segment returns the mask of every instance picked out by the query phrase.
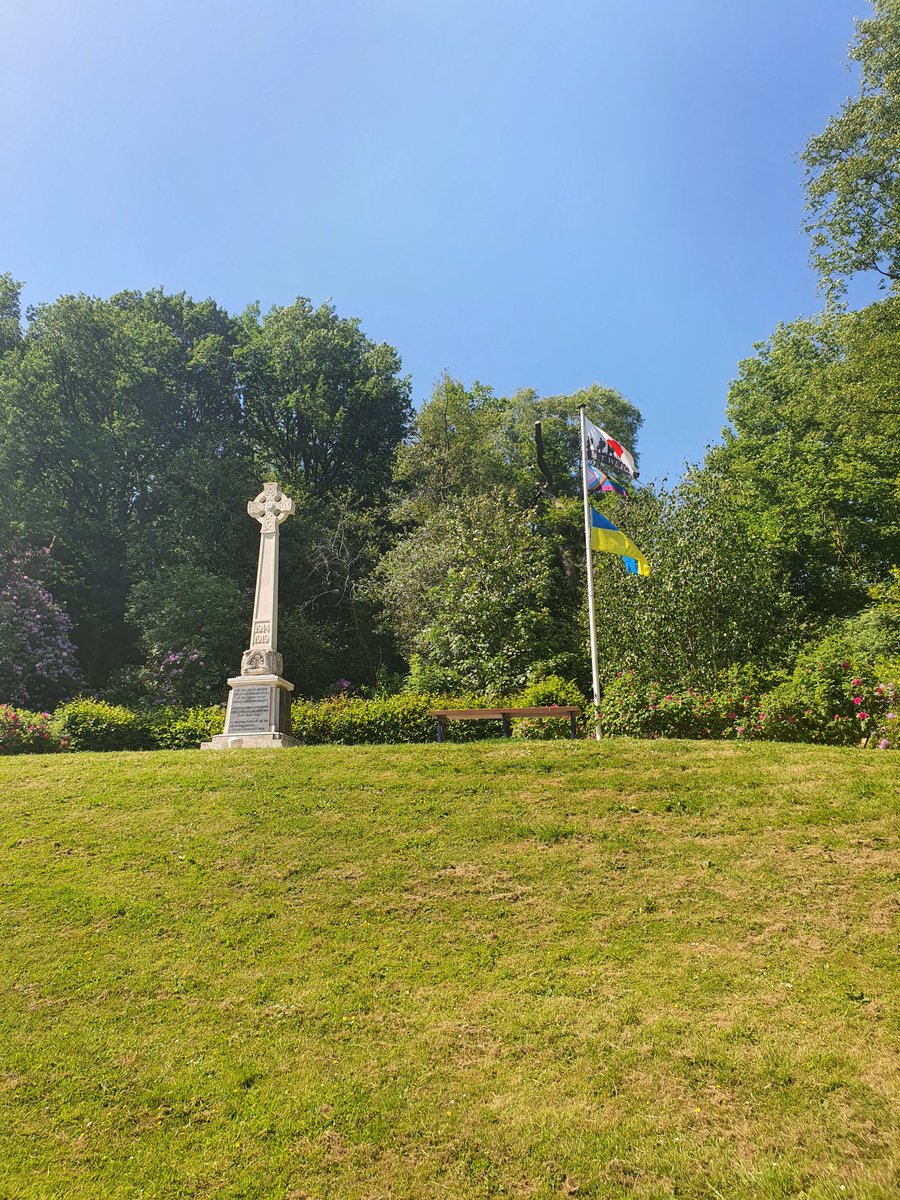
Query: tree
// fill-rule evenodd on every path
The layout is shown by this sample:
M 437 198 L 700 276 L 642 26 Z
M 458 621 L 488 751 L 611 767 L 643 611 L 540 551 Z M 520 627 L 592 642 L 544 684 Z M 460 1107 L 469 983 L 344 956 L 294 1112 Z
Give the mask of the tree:
M 246 428 L 260 461 L 297 494 L 302 489 L 317 499 L 350 489 L 359 503 L 378 502 L 389 488 L 396 450 L 405 434 L 409 419 L 409 379 L 399 377 L 401 365 L 398 353 L 386 344 L 375 345 L 360 331 L 358 319 L 339 318 L 332 306 L 325 304 L 315 309 L 305 298 L 298 298 L 290 307 L 273 307 L 261 321 L 256 307 L 244 313 L 242 342 L 237 354 Z
M 725 431 L 724 445 L 711 451 L 706 463 L 740 495 L 747 518 L 779 558 L 791 588 L 814 620 L 852 614 L 866 603 L 869 587 L 886 577 L 891 564 L 900 558 L 900 405 L 900 356 L 896 348 L 900 331 L 900 300 L 892 298 L 855 313 L 832 315 L 783 326 L 744 363 L 730 391 L 726 411 L 731 424 Z
M 583 558 L 583 519 L 580 498 L 579 404 L 587 404 L 590 416 L 634 448 L 641 421 L 640 412 L 618 392 L 596 384 L 572 395 L 541 398 L 530 388 L 502 398 L 478 382 L 469 388 L 445 374 L 414 421 L 411 436 L 398 455 L 395 518 L 405 532 L 376 570 L 376 594 L 386 607 L 386 621 L 407 659 L 415 655 L 419 674 L 442 686 L 501 691 L 519 686 L 526 677 L 551 672 L 586 677 L 586 627 L 578 618 L 584 582 L 576 563 Z M 552 486 L 545 486 L 536 464 L 534 424 L 540 419 Z
M 395 477 L 400 500 L 395 517 L 403 523 L 425 520 L 430 513 L 459 497 L 484 491 L 497 486 L 511 486 L 512 477 L 500 438 L 500 421 L 506 402 L 477 381 L 469 389 L 445 373 L 435 386 L 431 396 L 414 418 L 409 439 L 399 448 Z
M 580 494 L 580 455 L 579 404 L 586 404 L 592 419 L 605 426 L 631 448 L 635 447 L 642 418 L 637 408 L 615 390 L 595 384 L 574 394 L 542 398 L 532 389 L 523 389 L 508 397 L 496 397 L 491 389 L 476 382 L 470 389 L 446 374 L 415 418 L 409 441 L 400 450 L 396 475 L 400 500 L 396 515 L 400 522 L 425 518 L 426 514 L 456 498 L 500 487 L 515 490 L 525 508 L 544 487 L 536 465 L 534 424 L 542 421 L 545 456 L 556 491 L 560 496 Z
M 12 278 L 11 273 L 2 273 L 0 277 L 0 357 L 19 345 L 22 337 L 20 296 L 22 284 Z
M 141 683 L 150 698 L 198 704 L 222 695 L 225 678 L 234 672 L 248 643 L 251 606 L 248 597 L 226 573 L 231 564 L 223 563 L 224 572 L 215 575 L 192 562 L 177 559 L 169 569 L 138 580 L 129 590 L 127 620 L 139 631 L 145 666 Z
M 377 567 L 375 583 L 390 625 L 407 659 L 418 654 L 432 669 L 432 677 L 447 689 L 502 695 L 523 685 L 533 667 L 552 658 L 558 641 L 556 629 L 565 627 L 565 617 L 554 610 L 552 548 L 540 532 L 538 512 L 521 508 L 514 494 L 496 490 L 469 497 L 466 502 L 435 511 L 426 522 L 402 539 Z
M 197 304 L 184 296 L 125 293 L 107 300 L 72 295 L 35 309 L 18 351 L 0 358 L 0 472 L 9 490 L 10 539 L 48 550 L 46 573 L 51 589 L 73 616 L 74 638 L 88 683 L 100 687 L 111 668 L 136 659 L 139 646 L 125 619 L 130 587 L 140 578 L 164 572 L 179 555 L 202 563 L 223 556 L 245 562 L 247 577 L 252 580 L 248 533 L 236 524 L 250 487 L 240 435 L 240 406 L 229 360 L 236 332 L 232 319 L 210 301 Z
M 861 68 L 860 93 L 846 102 L 821 133 L 811 138 L 802 156 L 807 166 L 806 188 L 809 217 L 806 228 L 811 237 L 812 261 L 830 298 L 840 298 L 850 277 L 861 271 L 877 272 L 886 286 L 900 279 L 900 0 L 873 0 L 875 16 L 857 22 L 856 35 L 849 54 Z
M 711 687 L 731 668 L 751 663 L 761 671 L 778 668 L 787 656 L 798 631 L 797 608 L 787 591 L 776 547 L 749 519 L 741 497 L 731 482 L 709 469 L 694 469 L 671 493 L 644 486 L 628 501 L 606 500 L 613 522 L 625 529 L 651 562 L 650 577 L 627 576 L 617 555 L 594 554 L 600 676 L 607 678 L 629 668 L 668 687 Z

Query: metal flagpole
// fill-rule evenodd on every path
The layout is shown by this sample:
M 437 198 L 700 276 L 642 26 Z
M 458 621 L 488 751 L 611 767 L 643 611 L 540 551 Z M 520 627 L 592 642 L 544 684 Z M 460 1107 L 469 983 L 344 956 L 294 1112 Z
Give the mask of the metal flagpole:
M 585 405 L 580 405 L 580 419 L 585 537 L 587 587 L 593 692 L 595 737 L 598 741 L 600 737 L 599 707 L 600 697 L 596 632 L 594 588 L 592 565 L 591 534 L 591 507 L 589 497 L 587 473 L 587 454 Z

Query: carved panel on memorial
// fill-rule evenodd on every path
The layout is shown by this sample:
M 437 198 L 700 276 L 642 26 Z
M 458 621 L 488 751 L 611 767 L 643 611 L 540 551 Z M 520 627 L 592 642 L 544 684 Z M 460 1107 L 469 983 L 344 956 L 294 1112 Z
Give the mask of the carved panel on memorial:
M 283 670 L 283 657 L 279 652 L 271 650 L 252 650 L 244 651 L 241 664 L 241 675 L 247 675 L 270 674 L 281 675 Z

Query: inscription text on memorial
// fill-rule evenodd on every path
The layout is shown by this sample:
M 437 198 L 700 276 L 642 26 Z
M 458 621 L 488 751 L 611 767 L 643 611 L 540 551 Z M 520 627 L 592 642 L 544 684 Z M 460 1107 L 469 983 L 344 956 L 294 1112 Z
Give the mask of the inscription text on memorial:
M 232 694 L 227 733 L 236 733 L 267 732 L 271 723 L 271 688 L 264 686 L 236 688 Z

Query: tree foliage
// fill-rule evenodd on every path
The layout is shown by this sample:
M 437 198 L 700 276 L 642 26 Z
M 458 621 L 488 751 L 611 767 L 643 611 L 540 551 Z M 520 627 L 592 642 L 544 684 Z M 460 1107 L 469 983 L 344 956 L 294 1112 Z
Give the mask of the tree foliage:
M 627 576 L 617 555 L 595 555 L 598 642 L 602 677 L 608 680 L 623 670 L 634 670 L 642 678 L 656 680 L 668 687 L 693 686 L 712 688 L 734 668 L 751 662 L 759 672 L 773 671 L 784 661 L 798 632 L 798 613 L 779 557 L 758 525 L 754 523 L 732 481 L 710 469 L 692 470 L 672 492 L 645 486 L 629 501 L 605 502 L 613 521 L 626 528 L 652 564 L 650 577 Z
M 340 318 L 329 304 L 314 309 L 309 301 L 299 297 L 290 307 L 273 307 L 261 320 L 255 307 L 244 314 L 241 343 L 237 358 L 247 436 L 252 440 L 259 461 L 295 491 L 301 487 L 317 498 L 349 489 L 362 502 L 382 495 L 390 485 L 395 449 L 405 434 L 409 418 L 409 380 L 400 377 L 400 358 L 388 344 L 376 345 L 361 332 L 357 319 Z
M 873 0 L 875 16 L 857 22 L 856 36 L 849 55 L 860 67 L 860 93 L 846 102 L 821 133 L 811 138 L 802 156 L 807 166 L 807 193 L 812 259 L 828 295 L 836 298 L 844 292 L 847 280 L 858 272 L 877 272 L 885 285 L 900 279 L 900 0 Z
M 512 493 L 491 489 L 437 511 L 394 547 L 380 563 L 377 573 L 378 587 L 393 629 L 407 658 L 416 653 L 434 668 L 433 678 L 445 689 L 502 695 L 522 686 L 534 664 L 551 656 L 554 639 L 552 548 L 535 527 L 539 515 L 533 510 L 523 510 Z
M 900 324 L 900 301 L 892 298 L 858 312 L 784 325 L 743 364 L 729 395 L 726 412 L 730 420 L 723 445 L 710 453 L 709 464 L 741 493 L 748 520 L 756 526 L 786 570 L 792 590 L 812 614 L 825 617 L 853 612 L 866 602 L 868 588 L 886 576 L 891 564 L 900 558 L 900 432 L 900 361 L 896 348 Z
M 287 575 L 330 579 L 317 602 L 285 592 L 285 627 L 304 623 L 325 630 L 339 674 L 351 670 L 352 639 L 346 631 L 360 629 L 353 573 L 372 558 L 368 546 L 341 557 L 350 511 L 374 507 L 382 516 L 357 524 L 356 542 L 378 541 L 386 525 L 384 502 L 396 447 L 405 430 L 408 399 L 395 350 L 365 340 L 355 321 L 342 320 L 328 308 L 313 312 L 305 300 L 260 322 L 247 316 L 238 321 L 215 303 L 162 292 L 123 292 L 108 299 L 68 295 L 32 310 L 24 332 L 18 325 L 18 286 L 6 275 L 0 284 L 0 450 L 1 546 L 45 549 L 45 576 L 56 600 L 71 614 L 82 672 L 95 689 L 127 665 L 153 668 L 158 657 L 210 642 L 210 615 L 225 595 L 233 613 L 241 596 L 249 619 L 258 533 L 244 506 L 260 487 L 260 463 L 297 463 L 300 510 L 284 540 Z M 246 633 L 224 632 L 209 654 L 216 665 Z M 168 647 L 160 642 L 160 613 L 183 615 Z M 315 548 L 311 573 L 291 555 L 291 543 Z M 208 581 L 206 590 L 194 587 L 196 577 Z M 278 418 L 266 423 L 267 404 Z

